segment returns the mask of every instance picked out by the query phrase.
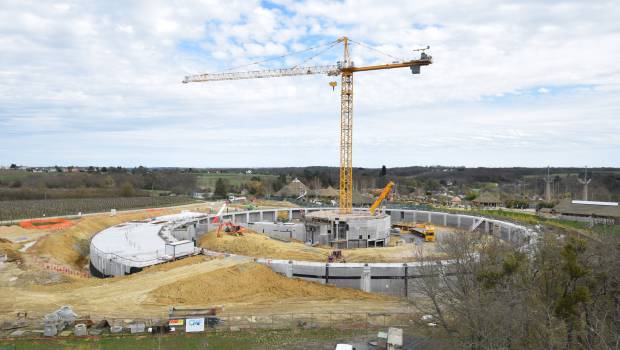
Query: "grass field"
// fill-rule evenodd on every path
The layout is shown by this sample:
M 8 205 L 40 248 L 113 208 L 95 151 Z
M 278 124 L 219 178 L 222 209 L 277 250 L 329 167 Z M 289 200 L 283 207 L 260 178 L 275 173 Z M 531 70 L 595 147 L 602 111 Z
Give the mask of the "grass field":
M 39 340 L 0 341 L 0 350 L 9 349 L 39 350 L 46 349 L 66 349 L 85 350 L 90 349 L 139 350 L 162 349 L 219 349 L 223 350 L 244 349 L 301 349 L 334 348 L 337 342 L 348 342 L 358 339 L 364 339 L 376 334 L 376 331 L 363 329 L 357 330 L 311 329 L 295 329 L 293 330 L 270 330 L 227 332 L 187 334 L 154 335 L 124 336 L 109 336 L 90 339 L 63 339 L 55 338 Z
M 277 180 L 278 176 L 274 175 L 255 174 L 235 173 L 205 173 L 201 174 L 198 174 L 197 182 L 199 186 L 204 187 L 214 188 L 217 180 L 221 178 L 227 181 L 229 185 L 238 186 L 245 183 L 249 182 L 253 177 L 257 177 L 262 180 L 273 181 Z

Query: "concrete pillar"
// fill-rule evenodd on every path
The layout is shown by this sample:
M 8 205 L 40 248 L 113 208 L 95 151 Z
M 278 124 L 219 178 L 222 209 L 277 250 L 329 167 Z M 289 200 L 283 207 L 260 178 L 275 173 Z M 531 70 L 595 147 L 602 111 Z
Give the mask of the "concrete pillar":
M 246 224 L 250 222 L 250 214 L 248 211 L 246 214 Z
M 291 261 L 289 261 L 288 265 L 286 267 L 286 272 L 285 270 L 286 276 L 286 277 L 291 278 L 293 277 L 293 262 Z
M 365 292 L 371 292 L 371 267 L 366 265 L 365 267 L 364 265 L 361 275 L 361 282 L 360 289 Z
M 417 222 L 417 210 L 414 210 L 413 213 L 413 221 L 416 222 Z
M 293 209 L 289 210 L 288 215 L 288 220 L 289 222 L 293 220 L 293 210 L 291 210 Z
M 427 222 L 429 222 L 430 224 L 431 220 L 431 212 L 428 212 L 427 215 L 428 217 Z
M 405 297 L 408 297 L 408 266 L 405 262 L 404 267 L 404 293 Z
M 484 225 L 484 229 L 485 233 L 487 233 L 488 235 L 489 231 L 489 222 L 485 220 Z
M 510 226 L 508 226 L 508 241 L 512 241 L 511 240 L 512 227 Z
M 265 212 L 261 211 L 260 212 L 259 217 L 260 215 L 260 220 L 261 222 L 265 220 L 264 219 L 263 213 Z
M 457 215 L 457 227 L 460 228 L 461 228 L 461 216 L 459 215 Z
M 446 226 L 447 226 L 447 215 L 449 214 L 445 213 L 444 212 L 443 219 L 443 225 Z

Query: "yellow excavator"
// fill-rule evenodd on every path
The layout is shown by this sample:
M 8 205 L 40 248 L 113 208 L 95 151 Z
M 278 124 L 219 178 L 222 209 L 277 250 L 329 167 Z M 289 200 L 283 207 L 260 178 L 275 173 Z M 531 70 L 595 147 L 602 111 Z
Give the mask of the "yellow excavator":
M 374 215 L 376 210 L 381 204 L 383 201 L 389 194 L 394 185 L 395 185 L 393 181 L 390 181 L 385 187 L 379 196 L 371 206 L 369 210 L 370 210 L 371 215 Z

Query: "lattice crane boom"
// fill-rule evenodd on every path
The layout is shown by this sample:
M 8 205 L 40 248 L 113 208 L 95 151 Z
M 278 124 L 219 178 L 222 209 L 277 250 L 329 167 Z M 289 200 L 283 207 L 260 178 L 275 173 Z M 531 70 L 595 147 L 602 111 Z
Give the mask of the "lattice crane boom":
M 325 65 L 323 66 L 299 67 L 288 68 L 282 69 L 264 70 L 241 72 L 230 72 L 210 74 L 201 74 L 186 76 L 182 83 L 215 81 L 232 80 L 253 79 L 262 78 L 281 77 L 320 74 L 325 74 L 331 76 L 335 76 L 341 73 L 336 65 Z
M 211 74 L 200 74 L 186 76 L 182 83 L 266 78 L 320 74 L 325 74 L 329 76 L 341 76 L 340 159 L 339 209 L 341 213 L 350 213 L 352 209 L 353 186 L 352 173 L 353 105 L 353 74 L 359 72 L 380 70 L 410 67 L 412 74 L 420 74 L 420 67 L 432 64 L 432 57 L 422 52 L 420 59 L 414 60 L 398 61 L 386 64 L 359 67 L 355 67 L 350 58 L 349 47 L 349 40 L 346 36 L 333 43 L 344 43 L 343 60 L 336 65 L 329 65 L 253 71 L 227 72 Z

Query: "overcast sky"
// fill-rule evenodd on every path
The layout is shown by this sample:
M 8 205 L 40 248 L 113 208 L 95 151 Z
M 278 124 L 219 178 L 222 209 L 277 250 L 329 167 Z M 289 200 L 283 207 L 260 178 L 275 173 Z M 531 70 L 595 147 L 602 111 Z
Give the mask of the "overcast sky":
M 508 166 L 620 166 L 620 7 L 616 1 L 465 1 L 458 7 L 454 1 L 299 1 L 90 1 L 74 2 L 3 0 L 0 4 L 0 166 L 12 163 L 35 165 L 89 165 L 227 167 L 338 165 L 339 93 L 327 84 L 334 79 L 323 75 L 236 81 L 182 84 L 181 80 L 188 74 L 218 71 L 328 43 L 344 35 L 384 53 L 353 45 L 353 60 L 357 66 L 417 57 L 413 50 L 430 44 L 434 63 L 413 76 L 408 69 L 360 73 L 355 76 L 353 165 L 365 167 L 423 165 Z M 250 70 L 292 66 L 306 61 L 311 54 L 294 55 L 239 69 Z M 308 61 L 305 65 L 334 64 L 341 54 L 340 46 Z

